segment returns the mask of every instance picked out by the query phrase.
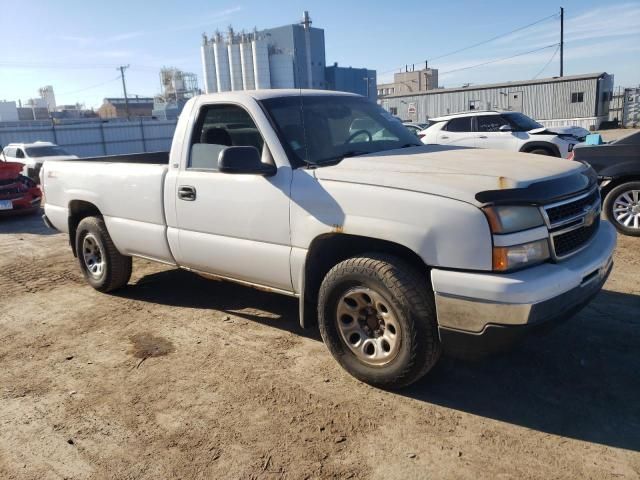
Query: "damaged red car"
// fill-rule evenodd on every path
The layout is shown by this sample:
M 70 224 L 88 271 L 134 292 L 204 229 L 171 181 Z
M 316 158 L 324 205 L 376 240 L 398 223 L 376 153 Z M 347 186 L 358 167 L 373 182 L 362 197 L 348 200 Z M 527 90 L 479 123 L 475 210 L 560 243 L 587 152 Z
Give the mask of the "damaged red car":
M 25 165 L 15 162 L 0 162 L 0 216 L 16 214 L 30 214 L 35 213 L 39 210 L 42 197 L 41 190 L 33 180 L 20 174 Z

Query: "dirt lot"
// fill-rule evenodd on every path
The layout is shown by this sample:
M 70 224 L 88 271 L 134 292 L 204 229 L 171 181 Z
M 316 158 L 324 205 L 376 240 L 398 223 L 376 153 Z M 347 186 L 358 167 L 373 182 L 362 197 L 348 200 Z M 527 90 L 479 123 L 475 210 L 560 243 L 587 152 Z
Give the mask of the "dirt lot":
M 38 218 L 0 219 L 0 479 L 116 478 L 120 479 L 215 478 L 267 479 L 338 478 L 406 479 L 417 478 L 496 479 L 519 478 L 640 478 L 640 240 L 621 236 L 613 274 L 596 301 L 572 320 L 544 337 L 529 338 L 516 352 L 474 363 L 445 359 L 423 382 L 399 393 L 380 391 L 354 381 L 336 365 L 314 331 L 302 331 L 298 326 L 295 300 L 201 278 L 191 274 L 135 259 L 134 275 L 128 288 L 114 295 L 99 294 L 84 283 L 63 235 L 46 230 Z

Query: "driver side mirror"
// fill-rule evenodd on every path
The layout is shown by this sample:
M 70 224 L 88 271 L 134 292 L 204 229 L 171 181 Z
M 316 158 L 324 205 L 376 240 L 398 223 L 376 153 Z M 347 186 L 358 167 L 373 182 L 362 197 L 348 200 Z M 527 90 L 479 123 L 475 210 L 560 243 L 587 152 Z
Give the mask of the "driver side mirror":
M 499 131 L 504 132 L 508 132 L 512 131 L 512 127 L 509 125 L 503 125 L 499 127 Z
M 276 166 L 271 164 L 263 163 L 258 149 L 252 146 L 234 146 L 225 148 L 220 152 L 218 160 L 218 170 L 223 173 L 236 174 L 253 174 L 265 176 L 271 176 L 275 174 L 277 170 Z

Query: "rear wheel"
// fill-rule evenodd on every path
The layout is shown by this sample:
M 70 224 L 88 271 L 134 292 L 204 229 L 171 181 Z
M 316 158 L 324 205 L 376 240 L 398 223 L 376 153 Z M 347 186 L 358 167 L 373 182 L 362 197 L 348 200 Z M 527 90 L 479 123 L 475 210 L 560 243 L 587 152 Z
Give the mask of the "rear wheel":
M 634 181 L 621 184 L 610 191 L 605 198 L 603 205 L 603 209 L 606 217 L 620 233 L 632 236 L 640 236 L 640 181 Z
M 76 231 L 76 250 L 80 267 L 87 282 L 95 289 L 104 292 L 108 292 L 125 286 L 130 278 L 132 269 L 132 258 L 119 253 L 110 237 L 102 218 L 98 217 L 87 217 L 80 222 Z
M 369 254 L 348 259 L 333 267 L 322 282 L 319 297 L 319 325 L 323 340 L 338 363 L 353 376 L 366 383 L 383 388 L 399 388 L 413 383 L 429 371 L 436 363 L 441 352 L 438 336 L 434 300 L 426 280 L 410 265 L 398 258 L 389 255 Z

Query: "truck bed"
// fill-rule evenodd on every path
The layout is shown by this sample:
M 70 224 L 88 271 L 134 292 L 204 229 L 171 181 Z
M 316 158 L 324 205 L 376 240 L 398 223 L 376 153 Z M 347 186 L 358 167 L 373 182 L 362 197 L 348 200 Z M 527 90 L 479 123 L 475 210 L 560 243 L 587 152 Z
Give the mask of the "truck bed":
M 46 190 L 45 211 L 48 218 L 57 229 L 68 232 L 68 218 L 73 210 L 87 204 L 95 206 L 103 217 L 113 241 L 120 252 L 127 255 L 139 255 L 167 262 L 174 263 L 166 238 L 166 222 L 164 208 L 164 183 L 168 168 L 168 154 L 163 152 L 149 154 L 117 155 L 71 160 L 45 162 L 41 174 L 41 181 Z

